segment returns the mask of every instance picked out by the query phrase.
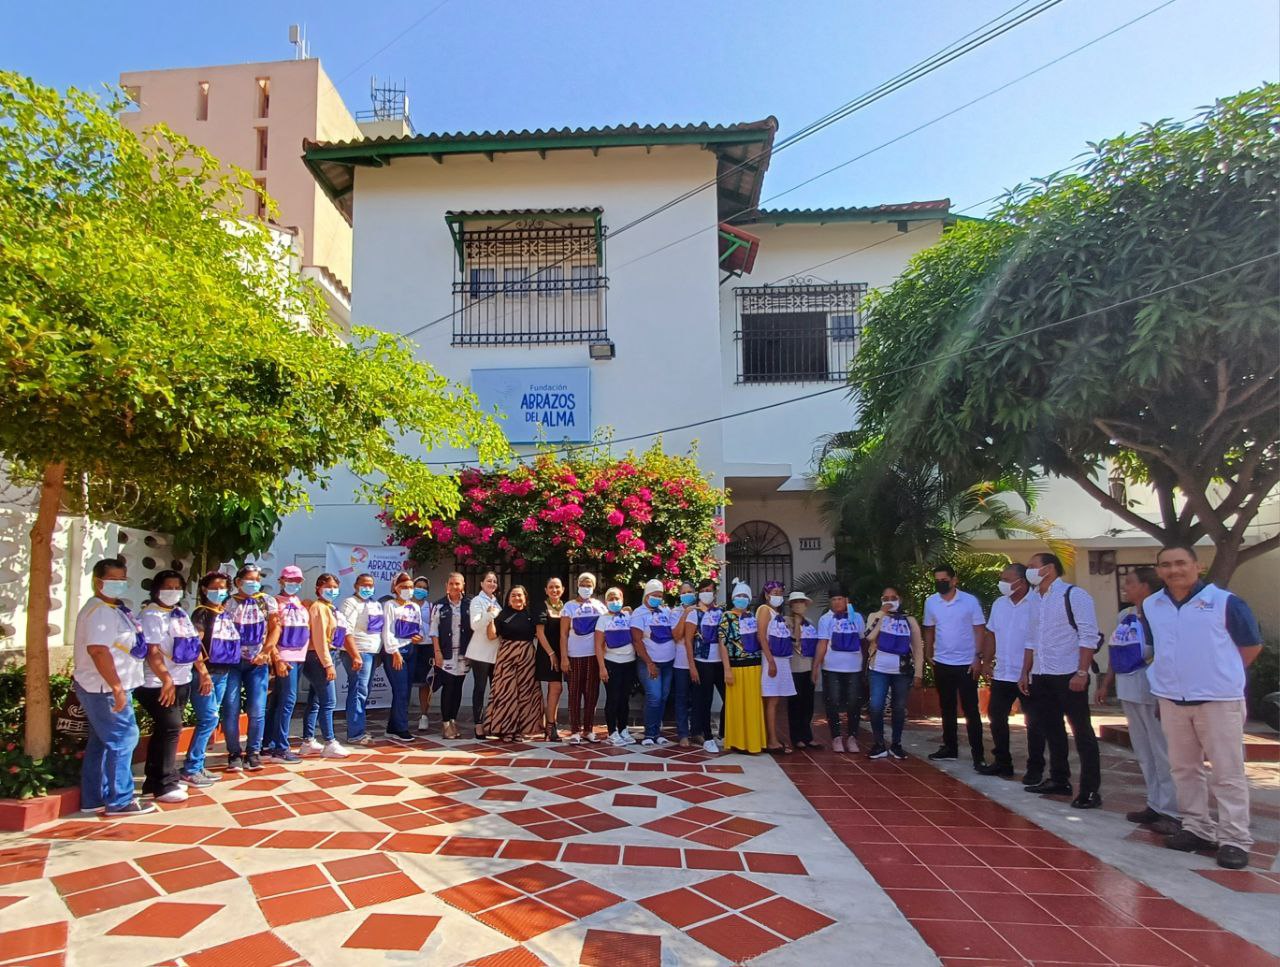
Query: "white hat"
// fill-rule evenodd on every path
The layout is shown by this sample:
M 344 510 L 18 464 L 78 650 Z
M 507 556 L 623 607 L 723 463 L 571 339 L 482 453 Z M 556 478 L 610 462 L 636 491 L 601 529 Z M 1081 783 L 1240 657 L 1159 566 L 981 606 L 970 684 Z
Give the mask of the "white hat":
M 665 593 L 665 586 L 661 580 L 655 578 L 648 581 L 644 587 L 644 595 L 657 594 L 661 595 Z
M 736 597 L 740 595 L 744 595 L 748 597 L 753 597 L 753 593 L 751 588 L 746 582 L 735 579 L 732 586 L 731 598 Z
M 793 591 L 788 595 L 787 600 L 788 604 L 799 601 L 802 601 L 808 603 L 813 603 L 807 595 L 800 591 Z

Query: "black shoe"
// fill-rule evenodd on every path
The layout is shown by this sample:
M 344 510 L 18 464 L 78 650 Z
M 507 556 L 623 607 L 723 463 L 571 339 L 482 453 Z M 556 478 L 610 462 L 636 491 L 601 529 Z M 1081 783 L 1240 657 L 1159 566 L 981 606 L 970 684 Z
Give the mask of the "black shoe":
M 1148 806 L 1142 810 L 1129 812 L 1125 815 L 1126 820 L 1132 823 L 1143 825 L 1148 825 L 1153 823 L 1162 818 L 1161 814 Z
M 973 769 L 981 774 L 985 774 L 984 770 L 988 768 L 988 765 L 984 759 L 973 759 Z
M 1043 777 L 1041 773 L 1026 772 L 1021 779 L 1021 783 L 1025 786 L 1029 787 L 1038 785 L 1042 783 Z
M 1151 823 L 1148 828 L 1154 833 L 1164 836 L 1171 836 L 1181 830 L 1181 821 L 1172 817 L 1161 815 L 1158 819 Z
M 985 763 L 980 765 L 975 765 L 976 771 L 985 776 L 994 776 L 1004 778 L 1013 778 L 1014 772 L 1011 766 L 1003 766 L 996 763 L 985 764 Z
M 1217 844 L 1189 830 L 1183 829 L 1168 837 L 1164 843 L 1167 848 L 1183 852 L 1213 851 L 1218 849 Z
M 1072 808 L 1081 809 L 1091 809 L 1100 808 L 1103 802 L 1101 796 L 1096 792 L 1085 793 L 1081 792 L 1070 804 Z
M 1216 858 L 1217 865 L 1225 869 L 1234 870 L 1244 869 L 1248 863 L 1248 853 L 1239 847 L 1224 844 L 1219 848 Z
M 955 750 L 950 750 L 944 747 L 942 747 L 928 756 L 928 759 L 933 761 L 950 760 L 954 760 L 958 759 L 958 752 Z
M 893 744 L 890 748 L 890 755 L 895 759 L 900 760 L 904 760 L 908 758 L 908 753 L 904 750 L 900 744 Z
M 890 756 L 889 750 L 882 744 L 876 744 L 870 751 L 867 756 L 871 759 L 884 759 Z
M 228 756 L 226 771 L 231 772 L 241 772 L 244 768 L 244 761 L 242 756 L 233 754 Z
M 1024 790 L 1030 793 L 1042 795 L 1057 795 L 1070 796 L 1073 792 L 1072 786 L 1068 783 L 1059 783 L 1052 780 L 1046 780 L 1034 786 L 1029 786 Z
M 394 732 L 390 731 L 386 732 L 387 739 L 404 743 L 410 743 L 414 741 L 416 737 L 411 733 L 406 730 L 404 731 L 398 731 Z
M 263 767 L 260 757 L 258 753 L 251 752 L 246 755 L 245 765 L 246 771 L 260 771 Z

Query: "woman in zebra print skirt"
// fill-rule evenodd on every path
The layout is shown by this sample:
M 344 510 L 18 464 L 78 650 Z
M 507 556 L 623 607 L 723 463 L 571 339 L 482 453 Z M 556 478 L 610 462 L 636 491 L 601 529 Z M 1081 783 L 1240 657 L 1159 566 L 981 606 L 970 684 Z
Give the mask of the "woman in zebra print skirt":
M 535 676 L 536 620 L 527 608 L 528 596 L 524 587 L 517 585 L 509 591 L 506 605 L 486 630 L 488 637 L 499 642 L 490 691 L 489 705 L 485 717 L 484 731 L 488 736 L 513 741 L 523 737 L 541 734 L 544 714 L 541 691 Z

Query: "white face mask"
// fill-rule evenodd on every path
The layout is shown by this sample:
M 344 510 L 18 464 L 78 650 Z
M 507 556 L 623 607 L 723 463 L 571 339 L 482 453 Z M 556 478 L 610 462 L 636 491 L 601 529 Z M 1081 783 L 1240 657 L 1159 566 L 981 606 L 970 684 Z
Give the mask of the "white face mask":
M 1034 587 L 1039 585 L 1041 583 L 1043 576 L 1042 570 L 1038 568 L 1034 569 L 1028 568 L 1026 575 L 1026 579 L 1029 585 Z
M 578 594 L 581 599 L 586 600 L 591 597 L 594 589 L 592 586 L 580 585 L 578 588 Z
M 402 588 L 397 591 L 398 598 L 403 601 L 410 601 L 413 595 L 413 588 Z
M 705 605 L 710 605 L 714 600 L 714 593 L 709 591 L 699 592 L 698 598 L 701 603 Z
M 783 604 L 784 598 L 780 595 L 774 595 L 769 597 L 769 603 L 772 608 L 778 608 Z
M 890 612 L 895 612 L 898 610 L 900 603 L 898 600 L 882 600 L 882 606 L 887 607 Z
M 183 594 L 182 590 L 161 590 L 157 596 L 160 603 L 167 607 L 175 607 L 181 599 Z
M 1007 597 L 1012 595 L 1013 591 L 1013 585 L 1009 582 L 1001 580 L 998 583 L 998 588 L 1001 595 Z

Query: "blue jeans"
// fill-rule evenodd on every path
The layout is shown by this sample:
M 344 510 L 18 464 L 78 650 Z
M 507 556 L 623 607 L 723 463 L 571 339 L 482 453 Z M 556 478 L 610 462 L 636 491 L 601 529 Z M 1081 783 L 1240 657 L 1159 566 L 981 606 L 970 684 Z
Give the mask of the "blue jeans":
M 326 680 L 325 668 L 314 652 L 308 652 L 302 670 L 309 684 L 307 710 L 303 733 L 304 740 L 314 738 L 318 724 L 322 738 L 327 742 L 335 740 L 333 717 L 336 700 L 336 682 Z
M 892 745 L 900 744 L 906 717 L 906 710 L 908 694 L 912 685 L 913 677 L 911 673 L 891 674 L 874 670 L 870 671 L 870 722 L 875 742 L 884 745 L 884 713 L 887 696 L 892 689 Z
M 681 668 L 673 668 L 673 677 L 672 690 L 674 694 L 674 708 L 676 724 L 677 738 L 682 739 L 687 738 L 690 733 L 691 700 L 693 689 L 690 670 Z
M 637 662 L 638 675 L 645 694 L 644 718 L 645 722 L 645 739 L 656 739 L 660 733 L 664 708 L 671 690 L 673 680 L 674 660 L 663 662 L 654 662 L 656 675 L 651 677 L 645 662 Z
M 392 655 L 385 652 L 379 654 L 379 658 L 391 687 L 392 697 L 386 728 L 389 733 L 401 733 L 408 732 L 409 716 L 409 706 L 415 654 L 416 649 L 411 646 L 403 649 L 401 655 L 403 662 L 399 672 L 392 668 Z
M 225 695 L 222 707 L 223 725 L 228 755 L 238 756 L 245 752 L 256 754 L 261 752 L 265 725 L 265 710 L 269 680 L 269 670 L 267 665 L 254 665 L 250 662 L 242 660 L 238 666 L 233 666 L 227 674 Z M 248 719 L 247 749 L 242 749 L 239 731 L 239 719 L 242 701 L 241 694 L 242 686 Z
M 275 676 L 270 683 L 270 693 L 267 706 L 267 725 L 264 745 L 267 749 L 283 752 L 290 750 L 289 732 L 293 713 L 296 704 L 300 673 L 302 663 L 286 662 L 288 673 L 284 676 Z
M 220 712 L 226 692 L 228 676 L 226 672 L 210 673 L 212 687 L 209 695 L 200 695 L 198 681 L 193 681 L 190 695 L 196 721 L 191 742 L 181 771 L 185 775 L 192 775 L 201 772 L 204 768 L 207 749 L 220 717 Z
M 134 798 L 134 784 L 132 772 L 132 755 L 138 742 L 139 734 L 131 700 L 127 701 L 122 712 L 114 712 L 112 692 L 98 693 L 85 691 L 76 683 L 75 690 L 89 722 L 89 735 L 82 765 L 81 809 L 94 809 L 105 806 L 111 810 L 125 808 Z

